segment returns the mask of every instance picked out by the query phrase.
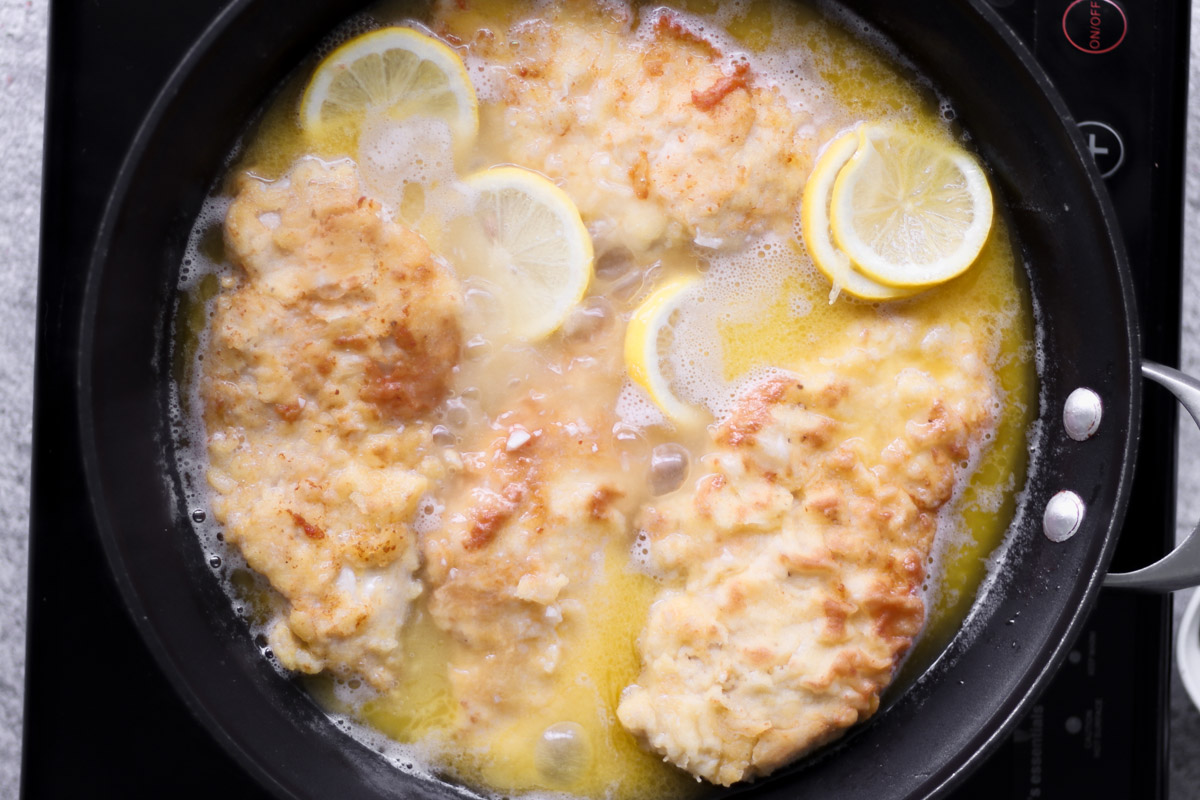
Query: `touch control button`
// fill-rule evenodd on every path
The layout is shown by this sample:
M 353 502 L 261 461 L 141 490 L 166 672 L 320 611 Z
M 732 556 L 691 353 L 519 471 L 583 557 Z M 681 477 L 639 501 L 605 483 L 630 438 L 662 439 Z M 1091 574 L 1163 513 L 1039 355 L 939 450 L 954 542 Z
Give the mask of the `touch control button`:
M 1125 157 L 1123 140 L 1113 128 L 1105 123 L 1097 121 L 1083 121 L 1078 124 L 1088 148 L 1103 178 L 1107 178 L 1114 174 L 1124 163 Z
M 1067 39 L 1076 49 L 1089 54 L 1101 54 L 1111 51 L 1121 44 L 1126 35 L 1128 22 L 1123 9 L 1113 0 L 1073 0 L 1064 12 L 1062 24 L 1064 34 Z

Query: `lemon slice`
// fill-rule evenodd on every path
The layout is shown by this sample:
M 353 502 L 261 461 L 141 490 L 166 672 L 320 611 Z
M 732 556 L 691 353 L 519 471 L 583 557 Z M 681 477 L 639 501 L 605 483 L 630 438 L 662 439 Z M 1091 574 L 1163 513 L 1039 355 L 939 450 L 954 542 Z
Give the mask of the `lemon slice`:
M 859 146 L 853 157 L 839 172 L 834 185 L 830 210 L 830 225 L 835 243 L 864 275 L 886 285 L 898 287 L 921 287 L 949 280 L 969 268 L 984 245 L 992 224 L 993 202 L 987 179 L 977 162 L 963 150 L 882 126 L 865 126 L 859 130 Z
M 478 102 L 466 68 L 457 53 L 441 41 L 408 28 L 390 27 L 373 31 L 350 40 L 332 52 L 318 66 L 301 100 L 300 115 L 303 128 L 309 133 L 326 138 L 348 137 L 354 142 L 363 122 L 369 116 L 379 114 L 394 120 L 432 118 L 447 123 L 457 147 L 468 147 L 474 140 L 478 130 Z
M 518 167 L 501 167 L 478 172 L 463 181 L 473 194 L 472 222 L 454 245 L 465 271 L 479 276 L 495 287 L 498 302 L 503 306 L 510 336 L 527 341 L 542 339 L 559 328 L 573 307 L 582 299 L 592 276 L 593 250 L 591 239 L 571 198 L 544 176 Z
M 664 367 L 666 351 L 671 345 L 673 328 L 680 312 L 691 297 L 691 291 L 700 281 L 694 277 L 685 277 L 672 280 L 654 291 L 635 311 L 628 324 L 625 340 L 625 365 L 631 379 L 647 391 L 651 398 L 673 422 L 683 425 L 692 425 L 704 419 L 699 410 L 678 398 L 671 386 L 671 381 Z
M 890 300 L 910 296 L 916 290 L 886 286 L 868 278 L 855 270 L 848 256 L 837 248 L 832 240 L 829 222 L 829 206 L 834 185 L 840 171 L 853 157 L 859 146 L 859 131 L 855 129 L 841 134 L 825 147 L 818 159 L 804 189 L 801 207 L 801 225 L 804 242 L 815 265 L 834 284 L 829 297 L 832 303 L 842 290 L 855 297 L 871 301 Z

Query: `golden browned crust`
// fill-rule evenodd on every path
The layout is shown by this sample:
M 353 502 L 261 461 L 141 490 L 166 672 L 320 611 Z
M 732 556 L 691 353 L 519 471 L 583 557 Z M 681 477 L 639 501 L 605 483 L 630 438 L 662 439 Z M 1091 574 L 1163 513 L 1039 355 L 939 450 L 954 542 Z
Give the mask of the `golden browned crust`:
M 992 391 L 972 340 L 962 331 L 943 337 L 962 370 L 954 382 L 909 381 L 898 357 L 892 366 L 875 362 L 869 350 L 853 340 L 845 352 L 825 354 L 811 374 L 770 378 L 744 393 L 734 413 L 712 433 L 716 446 L 694 488 L 645 509 L 639 523 L 648 536 L 652 563 L 675 582 L 654 605 L 639 643 L 642 674 L 624 693 L 617 714 L 624 725 L 673 764 L 724 786 L 765 774 L 841 734 L 846 727 L 869 716 L 924 623 L 923 580 L 937 525 L 936 511 L 951 498 L 956 468 L 991 423 Z M 873 336 L 890 337 L 897 353 L 919 346 L 914 330 L 883 323 Z
M 600 573 L 598 557 L 609 541 L 627 541 L 629 527 L 622 501 L 630 492 L 606 434 L 612 423 L 570 415 L 570 409 L 549 409 L 528 397 L 498 419 L 477 450 L 469 446 L 461 476 L 447 496 L 442 527 L 423 537 L 424 574 L 431 590 L 429 610 L 436 624 L 455 638 L 448 670 L 463 712 L 460 723 L 477 728 L 509 721 L 550 689 L 559 658 L 559 627 L 579 618 L 581 602 Z M 521 691 L 512 691 L 513 682 L 520 682 Z
M 409 526 L 422 493 L 445 472 L 429 444 L 429 425 L 412 421 L 440 401 L 458 353 L 459 293 L 455 282 L 416 234 L 382 219 L 377 204 L 361 196 L 353 164 L 301 161 L 284 180 L 268 184 L 243 174 L 225 223 L 229 252 L 242 272 L 237 282 L 217 298 L 200 390 L 204 401 L 214 513 L 252 568 L 265 575 L 285 606 L 268 639 L 282 664 L 295 670 L 359 675 L 380 689 L 392 683 L 400 656 L 397 639 L 410 601 L 418 593 L 415 536 Z
M 808 115 L 788 107 L 780 93 L 756 80 L 747 61 L 727 59 L 717 46 L 691 29 L 679 15 L 662 10 L 638 32 L 623 8 L 568 2 L 540 11 L 537 20 L 520 20 L 502 35 L 473 40 L 466 45 L 475 55 L 509 68 L 503 90 L 504 124 L 496 127 L 514 161 L 548 174 L 565 187 L 588 222 L 598 221 L 601 244 L 624 244 L 636 252 L 660 243 L 671 244 L 692 240 L 712 248 L 740 248 L 750 237 L 772 230 L 788 232 L 810 166 L 812 143 L 799 133 Z

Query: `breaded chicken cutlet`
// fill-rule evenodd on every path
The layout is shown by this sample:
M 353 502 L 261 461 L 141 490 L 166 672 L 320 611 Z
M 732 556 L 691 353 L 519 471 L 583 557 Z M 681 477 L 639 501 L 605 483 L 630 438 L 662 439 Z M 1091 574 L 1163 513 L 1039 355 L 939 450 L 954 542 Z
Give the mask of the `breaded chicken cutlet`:
M 243 174 L 225 223 L 228 252 L 241 271 L 235 286 L 218 296 L 201 377 L 214 512 L 228 539 L 280 595 L 286 607 L 268 637 L 273 652 L 288 669 L 358 676 L 379 689 L 396 679 L 398 635 L 411 600 L 418 594 L 416 537 L 410 525 L 420 497 L 447 470 L 430 443 L 430 424 L 418 418 L 441 400 L 459 350 L 460 293 L 455 279 L 415 233 L 382 219 L 377 204 L 361 195 L 354 165 L 303 160 L 283 180 L 267 183 Z
M 847 352 L 826 354 L 810 373 L 776 376 L 749 389 L 713 435 L 714 447 L 693 492 L 683 492 L 646 508 L 638 521 L 647 538 L 651 563 L 676 587 L 663 592 L 653 606 L 640 641 L 641 675 L 624 693 L 617 713 L 622 723 L 667 760 L 696 775 L 723 786 L 767 774 L 842 733 L 877 710 L 880 695 L 922 627 L 925 612 L 922 586 L 937 526 L 936 513 L 952 496 L 956 471 L 992 424 L 993 397 L 978 345 L 965 333 L 943 330 L 937 338 L 902 323 L 883 322 L 851 339 Z M 903 364 L 915 361 L 905 355 L 934 348 L 957 369 L 957 378 L 943 382 Z M 879 362 L 874 351 L 881 346 L 893 359 Z
M 454 638 L 448 670 L 463 712 L 462 725 L 480 728 L 502 724 L 547 700 L 562 653 L 561 625 L 587 625 L 581 617 L 583 601 L 603 573 L 599 556 L 610 542 L 628 548 L 635 476 L 621 469 L 608 432 L 612 421 L 541 404 L 527 399 L 498 417 L 481 448 L 464 453 L 464 468 L 442 514 L 443 526 L 422 539 L 425 573 L 432 591 L 429 607 L 435 623 Z
M 504 123 L 497 128 L 514 160 L 559 181 L 600 236 L 638 251 L 654 246 L 694 241 L 708 248 L 737 249 L 753 236 L 772 230 L 789 230 L 811 163 L 813 141 L 801 131 L 808 115 L 787 105 L 779 91 L 761 84 L 745 62 L 727 58 L 714 44 L 692 33 L 672 11 L 659 13 L 637 32 L 627 9 L 568 2 L 554 7 L 536 21 L 518 22 L 511 31 L 490 32 L 464 44 L 468 50 L 491 62 L 510 66 L 502 90 Z

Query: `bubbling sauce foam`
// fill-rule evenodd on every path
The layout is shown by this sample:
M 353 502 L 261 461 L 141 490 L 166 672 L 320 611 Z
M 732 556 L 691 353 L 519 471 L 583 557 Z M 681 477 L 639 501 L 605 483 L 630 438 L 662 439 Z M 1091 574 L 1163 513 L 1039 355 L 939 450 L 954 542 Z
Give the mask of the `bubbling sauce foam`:
M 359 140 L 357 161 L 362 185 L 366 192 L 393 209 L 403 207 L 414 189 L 421 187 L 437 187 L 455 179 L 452 136 L 448 124 L 439 119 L 421 118 L 400 122 L 374 117 L 365 123 Z

